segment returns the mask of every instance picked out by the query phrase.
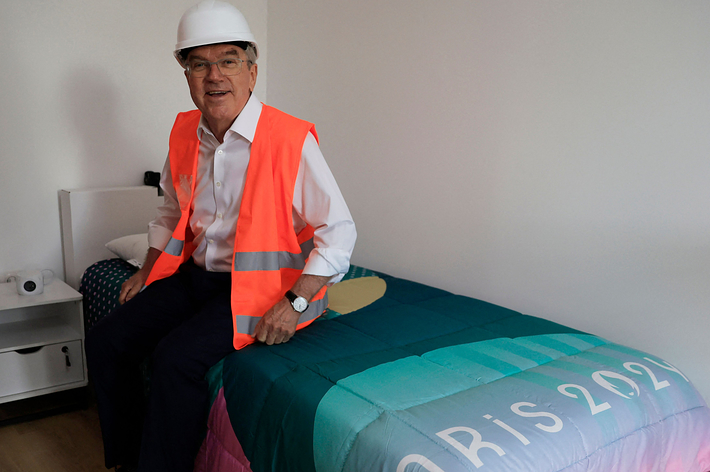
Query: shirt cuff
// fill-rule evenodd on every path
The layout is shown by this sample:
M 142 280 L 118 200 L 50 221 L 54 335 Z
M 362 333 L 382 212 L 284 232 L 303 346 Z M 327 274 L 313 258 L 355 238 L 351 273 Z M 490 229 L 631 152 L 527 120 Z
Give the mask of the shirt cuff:
M 302 274 L 321 276 L 331 276 L 331 279 L 326 284 L 330 286 L 340 281 L 349 269 L 349 254 L 347 251 L 330 248 L 312 249 Z
M 156 226 L 150 225 L 148 232 L 148 242 L 150 247 L 163 251 L 172 236 L 172 231 L 168 229 L 161 226 Z

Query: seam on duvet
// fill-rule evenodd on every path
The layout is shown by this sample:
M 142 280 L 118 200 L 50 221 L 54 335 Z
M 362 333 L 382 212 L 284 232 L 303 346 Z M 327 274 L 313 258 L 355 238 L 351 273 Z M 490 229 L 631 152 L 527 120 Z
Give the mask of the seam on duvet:
M 640 428 L 636 429 L 630 433 L 625 435 L 622 437 L 610 442 L 606 444 L 589 454 L 583 458 L 568 465 L 561 469 L 559 469 L 555 472 L 563 472 L 573 466 L 581 462 L 590 458 L 590 457 L 603 449 L 605 449 L 612 445 L 629 437 L 638 431 L 652 427 L 660 424 L 670 418 L 682 414 L 687 414 L 692 411 L 696 409 L 707 408 L 706 406 L 702 405 L 683 410 L 684 411 L 671 414 L 653 423 L 648 424 Z
M 565 355 L 558 358 L 552 358 L 544 362 L 522 369 L 512 374 L 503 375 L 502 377 L 495 379 L 491 382 L 481 382 L 481 385 L 487 385 L 507 377 L 510 377 L 519 373 L 545 365 L 548 363 L 568 357 L 575 356 L 583 352 L 589 351 L 599 346 L 595 346 L 588 348 L 571 355 Z M 430 362 L 435 365 L 440 366 L 464 376 L 477 380 L 479 380 L 470 376 L 466 373 L 444 364 L 438 363 L 422 356 L 417 356 L 428 362 Z M 501 337 L 495 339 L 508 339 L 512 341 L 517 338 Z
M 439 442 L 395 413 L 400 410 L 390 410 L 382 408 L 368 399 L 363 397 L 349 389 L 341 386 L 337 386 L 357 397 L 362 399 L 382 411 L 378 417 L 379 418 L 385 412 L 389 413 L 391 417 L 399 421 L 415 431 L 429 441 L 440 447 L 444 450 L 463 466 L 468 469 L 467 464 L 456 454 L 447 448 L 444 444 Z M 354 437 L 351 443 L 351 447 L 348 451 L 348 453 L 360 434 L 362 432 L 378 419 L 375 419 L 359 431 L 357 433 Z M 349 452 L 343 464 L 343 471 L 344 469 L 345 463 L 350 456 Z
M 221 440 L 220 436 L 214 432 L 210 427 L 209 429 L 209 433 L 215 440 L 219 445 L 221 450 L 227 453 L 230 457 L 236 461 L 241 463 L 237 457 L 233 454 L 231 452 L 225 445 Z
M 366 352 L 366 354 L 371 354 L 385 351 L 391 349 L 400 349 L 408 354 L 408 356 L 415 357 L 422 357 L 422 354 L 416 354 L 404 349 L 410 344 L 396 345 L 390 344 L 383 340 L 375 337 L 357 328 L 341 323 L 341 324 L 366 337 L 373 340 L 386 344 L 389 348 L 385 349 L 378 349 L 380 350 Z M 456 334 L 471 328 L 477 328 L 497 336 L 489 339 L 507 338 L 509 337 L 499 335 L 493 331 L 479 327 L 465 326 L 467 327 L 444 334 L 447 336 Z M 359 354 L 353 354 L 344 356 L 331 358 L 329 361 L 335 361 L 349 358 Z M 502 320 L 516 316 L 521 316 L 519 315 L 511 315 L 511 316 L 499 319 Z M 277 353 L 276 355 L 285 359 L 292 360 Z M 336 318 L 333 322 L 339 322 Z M 430 350 L 425 352 L 431 352 Z M 514 338 L 508 338 L 511 339 L 516 339 Z
M 393 416 L 435 444 L 456 457 L 458 461 L 466 467 L 466 463 L 459 459 L 458 455 L 453 453 L 446 445 L 437 441 L 432 437 L 428 435 L 396 413 L 398 411 L 407 411 L 405 410 L 384 410 L 390 412 Z M 572 424 L 582 440 L 586 452 L 587 446 L 585 443 L 585 439 L 581 432 L 577 426 L 573 421 Z M 550 405 L 546 405 L 546 407 L 551 409 L 562 416 L 569 418 L 567 415 L 561 415 L 561 413 Z M 459 391 L 441 398 L 445 398 L 461 392 Z M 557 471 L 549 471 L 552 472 L 561 472 L 565 469 L 560 469 Z M 501 380 L 499 379 L 495 379 L 494 381 Z M 589 457 L 589 453 L 585 458 Z M 477 388 L 476 386 L 471 388 Z

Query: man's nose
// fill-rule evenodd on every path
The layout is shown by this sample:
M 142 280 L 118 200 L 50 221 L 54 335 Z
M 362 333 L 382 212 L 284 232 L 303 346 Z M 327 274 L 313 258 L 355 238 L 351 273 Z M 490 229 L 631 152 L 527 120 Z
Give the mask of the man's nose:
M 213 63 L 211 65 L 210 63 L 210 68 L 209 72 L 207 76 L 210 79 L 215 80 L 219 80 L 224 76 L 219 68 L 217 64 Z

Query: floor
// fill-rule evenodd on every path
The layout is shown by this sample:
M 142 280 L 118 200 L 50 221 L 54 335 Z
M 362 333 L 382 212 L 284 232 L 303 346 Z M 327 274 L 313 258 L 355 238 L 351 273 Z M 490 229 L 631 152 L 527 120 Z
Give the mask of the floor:
M 0 423 L 0 472 L 107 472 L 103 460 L 103 449 L 97 411 L 94 402 L 57 414 L 45 414 L 28 419 Z

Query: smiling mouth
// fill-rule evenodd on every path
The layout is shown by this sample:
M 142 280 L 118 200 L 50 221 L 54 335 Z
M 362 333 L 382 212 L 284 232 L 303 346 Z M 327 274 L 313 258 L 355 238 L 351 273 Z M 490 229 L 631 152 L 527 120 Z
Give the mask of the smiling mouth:
M 225 91 L 210 91 L 212 92 L 207 92 L 207 95 L 212 96 L 221 96 L 226 95 L 227 92 Z

